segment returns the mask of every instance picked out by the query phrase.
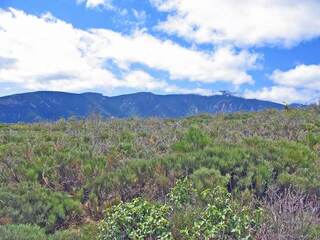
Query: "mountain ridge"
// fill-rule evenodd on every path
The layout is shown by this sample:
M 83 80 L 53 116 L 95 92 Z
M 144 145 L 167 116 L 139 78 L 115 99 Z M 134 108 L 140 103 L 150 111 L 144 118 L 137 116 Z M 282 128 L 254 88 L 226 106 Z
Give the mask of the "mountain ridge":
M 91 112 L 96 112 L 107 118 L 120 118 L 139 117 L 146 118 L 151 117 L 170 118 L 174 118 L 190 116 L 205 113 L 211 114 L 244 111 L 259 111 L 267 109 L 275 109 L 280 110 L 284 108 L 283 104 L 273 102 L 254 99 L 247 99 L 231 95 L 220 95 L 204 96 L 193 94 L 179 94 L 159 95 L 149 92 L 141 92 L 109 97 L 102 94 L 94 92 L 76 93 L 49 91 L 37 91 L 17 94 L 0 97 L 0 122 L 5 123 L 51 121 L 55 121 L 61 118 L 66 118 L 73 117 L 82 118 L 87 117 Z

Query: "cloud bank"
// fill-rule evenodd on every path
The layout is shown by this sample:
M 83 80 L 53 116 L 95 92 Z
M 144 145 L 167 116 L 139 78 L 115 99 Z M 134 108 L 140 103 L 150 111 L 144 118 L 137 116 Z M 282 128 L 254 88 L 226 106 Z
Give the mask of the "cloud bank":
M 170 14 L 166 21 L 161 22 L 156 28 L 170 34 L 175 34 L 186 39 L 200 43 L 205 43 L 222 44 L 229 43 L 238 46 L 255 46 L 274 45 L 286 47 L 291 47 L 305 40 L 309 40 L 320 36 L 320 1 L 316 0 L 254 0 L 199 0 L 195 1 L 181 0 L 150 0 L 152 4 L 162 11 Z
M 208 53 L 183 47 L 171 41 L 158 39 L 149 34 L 142 31 L 137 31 L 128 36 L 120 33 L 105 29 L 90 29 L 85 31 L 75 28 L 70 24 L 56 18 L 49 13 L 39 17 L 27 14 L 18 9 L 0 10 L 0 57 L 2 64 L 0 70 L 0 82 L 15 84 L 21 88 L 29 90 L 38 90 L 45 89 L 71 91 L 79 91 L 98 88 L 103 90 L 119 88 L 130 88 L 140 90 L 160 90 L 166 92 L 190 92 L 194 91 L 208 95 L 211 91 L 204 89 L 184 89 L 155 78 L 146 69 L 133 69 L 132 64 L 139 64 L 155 71 L 162 71 L 168 74 L 172 81 L 185 81 L 210 83 L 217 82 L 227 82 L 237 85 L 254 82 L 247 71 L 255 67 L 259 56 L 246 50 L 236 51 L 227 47 L 222 47 Z M 121 74 L 117 74 L 105 67 L 106 63 L 111 60 L 119 70 Z
M 251 98 L 257 98 L 266 100 L 270 100 L 278 102 L 291 102 L 310 103 L 319 101 L 320 91 L 320 65 L 299 65 L 294 68 L 287 71 L 275 70 L 269 78 L 274 82 L 275 86 L 256 91 L 246 91 L 244 96 Z

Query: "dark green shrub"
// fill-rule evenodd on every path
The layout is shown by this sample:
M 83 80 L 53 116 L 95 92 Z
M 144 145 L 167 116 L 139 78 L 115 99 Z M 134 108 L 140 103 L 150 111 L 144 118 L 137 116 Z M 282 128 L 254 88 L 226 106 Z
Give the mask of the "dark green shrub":
M 175 144 L 174 143 L 173 149 L 177 151 L 186 152 L 200 150 L 202 149 L 210 143 L 210 137 L 198 127 L 193 127 L 189 129 L 181 140 Z
M 82 226 L 78 229 L 70 229 L 58 231 L 51 235 L 49 235 L 49 240 L 96 240 L 98 236 L 98 225 L 95 223 L 91 224 L 86 224 Z
M 193 172 L 193 173 L 190 177 L 195 186 L 196 189 L 199 190 L 212 189 L 218 186 L 221 186 L 226 187 L 229 181 L 230 181 L 230 177 L 229 175 L 225 176 L 221 176 L 220 172 L 218 170 L 214 169 L 210 169 L 203 167 L 202 167 Z
M 62 225 L 72 217 L 80 213 L 80 204 L 65 193 L 61 192 L 54 192 L 44 188 L 39 185 L 31 185 L 21 184 L 14 187 L 0 188 L 0 216 L 5 216 L 15 223 L 24 224 L 36 224 L 44 228 L 48 231 L 52 231 Z
M 0 225 L 0 239 L 3 240 L 47 240 L 47 237 L 45 233 L 44 229 L 42 229 L 38 226 L 26 225 Z
M 58 231 L 53 234 L 54 235 L 49 236 L 49 240 L 81 240 L 81 237 L 79 232 L 77 231 L 67 230 L 63 230 L 65 231 Z

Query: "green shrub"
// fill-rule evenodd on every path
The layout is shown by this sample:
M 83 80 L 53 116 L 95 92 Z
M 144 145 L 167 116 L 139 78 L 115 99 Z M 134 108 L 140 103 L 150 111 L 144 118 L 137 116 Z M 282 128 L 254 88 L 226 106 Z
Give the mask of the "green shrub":
M 239 205 L 232 201 L 230 194 L 221 188 L 218 187 L 213 190 L 207 190 L 201 193 L 202 198 L 210 204 L 196 217 L 193 226 L 190 228 L 186 228 L 181 231 L 186 239 L 253 239 L 253 228 L 258 226 L 259 213 L 258 211 L 254 212 L 248 208 Z
M 198 190 L 212 189 L 218 186 L 221 186 L 226 187 L 229 181 L 230 181 L 230 177 L 229 175 L 225 176 L 222 176 L 220 172 L 218 170 L 214 169 L 210 169 L 203 167 L 202 167 L 193 172 L 193 173 L 190 177 L 196 188 Z
M 195 197 L 196 191 L 193 187 L 193 183 L 186 178 L 182 180 L 178 180 L 176 184 L 171 190 L 168 195 L 168 198 L 171 205 L 179 209 L 182 208 L 186 207 L 186 205 L 190 205 L 195 201 Z
M 58 192 L 54 192 L 44 188 L 39 185 L 32 185 L 20 184 L 13 187 L 0 188 L 0 216 L 5 216 L 10 219 L 15 223 L 24 224 L 36 224 L 44 228 L 48 231 L 52 231 L 57 228 L 72 216 L 80 213 L 80 203 L 70 198 L 66 193 Z
M 318 224 L 316 224 L 310 227 L 311 228 L 308 233 L 308 236 L 309 240 L 319 240 L 320 238 L 320 225 Z
M 159 205 L 148 202 L 139 198 L 138 198 L 128 203 L 122 203 L 107 210 L 105 219 L 101 223 L 99 229 L 100 229 L 99 240 L 122 239 L 161 239 L 163 240 L 172 239 L 170 231 L 170 224 L 168 219 L 169 209 L 166 205 Z
M 193 187 L 192 179 L 185 179 L 177 182 L 168 195 L 170 203 L 173 205 L 172 219 L 171 220 L 173 226 L 172 229 L 174 236 L 178 236 L 177 239 L 252 239 L 260 221 L 260 210 L 256 210 L 245 207 L 242 206 L 232 199 L 230 194 L 224 188 L 220 187 L 209 188 L 203 191 L 201 191 Z
M 81 240 L 80 233 L 76 231 L 69 230 L 66 230 L 62 231 L 58 231 L 53 234 L 54 235 L 49 236 L 49 240 Z
M 189 129 L 188 130 L 183 138 L 173 146 L 173 149 L 177 151 L 186 152 L 198 150 L 202 149 L 210 143 L 210 137 L 198 127 L 193 127 Z
M 82 226 L 78 229 L 70 229 L 58 231 L 53 234 L 49 236 L 49 240 L 96 240 L 98 236 L 98 228 L 96 223 L 92 223 L 90 224 L 86 224 Z
M 0 239 L 3 240 L 47 240 L 47 237 L 44 230 L 37 226 L 27 225 L 0 225 Z
M 98 230 L 99 225 L 97 223 L 93 222 L 93 223 L 86 224 L 82 226 L 81 225 L 80 232 L 80 239 L 83 240 L 96 240 L 98 239 L 99 229 Z

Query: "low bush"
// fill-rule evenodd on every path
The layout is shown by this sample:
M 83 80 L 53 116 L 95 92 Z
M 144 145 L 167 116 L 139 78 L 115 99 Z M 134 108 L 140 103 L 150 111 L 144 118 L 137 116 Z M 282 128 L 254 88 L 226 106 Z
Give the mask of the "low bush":
M 31 185 L 21 184 L 13 187 L 6 187 L 0 188 L 0 216 L 4 216 L 14 223 L 23 224 L 35 224 L 46 229 L 48 231 L 53 231 L 58 228 L 69 223 L 73 216 L 77 216 L 81 213 L 80 204 L 71 198 L 65 193 L 61 192 L 53 192 L 38 185 Z
M 38 226 L 28 225 L 0 225 L 0 239 L 3 240 L 47 240 L 47 237 L 45 233 L 44 229 L 42 229 Z
M 128 203 L 122 203 L 107 210 L 105 218 L 100 225 L 100 229 L 99 240 L 108 240 L 112 239 L 116 240 L 127 239 L 158 239 L 167 240 L 172 239 L 170 228 L 170 224 L 168 219 L 169 209 L 166 205 L 160 205 L 149 202 L 139 198 L 138 198 Z
M 209 189 L 201 193 L 200 197 L 209 204 L 194 218 L 194 222 L 192 226 L 181 230 L 181 232 L 185 237 L 185 239 L 253 239 L 254 235 L 258 228 L 260 221 L 260 210 L 249 209 L 248 207 L 243 207 L 231 199 L 231 195 L 225 190 L 219 187 L 212 190 Z

